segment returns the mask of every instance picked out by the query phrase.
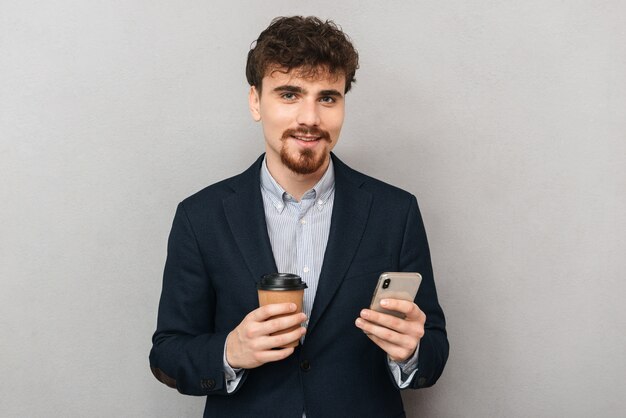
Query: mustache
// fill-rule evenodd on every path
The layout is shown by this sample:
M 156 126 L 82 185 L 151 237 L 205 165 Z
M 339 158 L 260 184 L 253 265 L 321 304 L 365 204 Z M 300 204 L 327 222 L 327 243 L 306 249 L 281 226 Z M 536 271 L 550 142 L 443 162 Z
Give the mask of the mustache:
M 305 128 L 289 129 L 285 130 L 281 138 L 283 141 L 287 139 L 292 136 L 297 136 L 301 135 L 310 136 L 314 136 L 319 137 L 320 140 L 324 140 L 331 143 L 330 135 L 327 131 L 314 127 L 309 128 Z

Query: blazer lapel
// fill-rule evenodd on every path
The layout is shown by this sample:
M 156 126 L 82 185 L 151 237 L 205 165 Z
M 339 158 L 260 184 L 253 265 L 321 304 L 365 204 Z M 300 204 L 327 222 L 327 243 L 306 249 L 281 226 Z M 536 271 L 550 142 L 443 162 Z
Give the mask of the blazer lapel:
M 230 187 L 236 192 L 222 201 L 228 223 L 234 238 L 242 254 L 246 264 L 251 274 L 251 278 L 256 282 L 265 274 L 277 272 L 277 270 L 268 235 L 260 187 L 260 172 L 263 155 L 248 170 L 231 180 Z
M 311 316 L 309 321 L 307 334 L 310 334 L 329 304 L 345 277 L 363 235 L 369 215 L 372 197 L 370 193 L 359 188 L 363 181 L 359 181 L 349 168 L 333 155 L 333 159 L 335 170 L 335 194 L 329 236 Z

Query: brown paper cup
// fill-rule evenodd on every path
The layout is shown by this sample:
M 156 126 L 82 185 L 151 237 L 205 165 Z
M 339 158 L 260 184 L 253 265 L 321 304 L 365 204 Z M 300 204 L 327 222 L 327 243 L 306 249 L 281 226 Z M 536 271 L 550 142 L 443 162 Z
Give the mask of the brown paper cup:
M 258 290 L 259 305 L 262 306 L 270 304 L 283 303 L 294 303 L 298 306 L 294 313 L 302 312 L 304 289 L 300 290 Z M 278 335 L 290 332 L 300 327 L 302 325 L 296 325 L 296 326 L 271 334 L 272 335 Z M 280 347 L 282 348 L 294 347 L 298 346 L 300 340 L 295 340 L 294 342 Z M 293 313 L 288 314 L 278 315 L 271 318 L 278 318 L 286 316 L 293 315 Z

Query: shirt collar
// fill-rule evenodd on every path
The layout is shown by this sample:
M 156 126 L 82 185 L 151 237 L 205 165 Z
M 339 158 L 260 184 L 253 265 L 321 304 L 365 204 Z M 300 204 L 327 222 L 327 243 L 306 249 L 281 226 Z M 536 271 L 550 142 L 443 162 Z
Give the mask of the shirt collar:
M 329 164 L 327 170 L 319 181 L 309 190 L 303 196 L 303 198 L 312 198 L 316 199 L 315 205 L 319 211 L 323 209 L 334 191 L 335 180 L 333 160 L 329 158 Z M 271 175 L 267 167 L 266 157 L 264 157 L 261 170 L 261 187 L 266 192 L 272 203 L 279 213 L 282 213 L 287 201 L 295 201 L 278 183 Z

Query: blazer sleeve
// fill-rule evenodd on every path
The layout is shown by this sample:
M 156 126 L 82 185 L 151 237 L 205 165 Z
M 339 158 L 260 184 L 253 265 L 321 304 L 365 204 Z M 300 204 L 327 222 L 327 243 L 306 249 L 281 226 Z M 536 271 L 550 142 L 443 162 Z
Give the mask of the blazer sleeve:
M 192 395 L 227 394 L 223 366 L 223 353 L 227 332 L 215 332 L 214 320 L 215 316 L 215 293 L 200 253 L 198 243 L 185 209 L 184 202 L 178 205 L 168 242 L 167 258 L 164 271 L 162 292 L 159 305 L 157 327 L 152 339 L 153 346 L 149 357 L 151 369 L 155 377 L 163 383 L 185 394 Z
M 411 196 L 399 261 L 400 271 L 406 271 L 419 272 L 422 276 L 422 281 L 414 302 L 426 315 L 425 332 L 419 344 L 417 371 L 413 377 L 408 387 L 414 389 L 428 387 L 434 385 L 442 373 L 448 357 L 449 347 L 445 325 L 445 317 L 442 309 L 438 301 L 434 280 L 429 248 L 424 226 L 416 198 Z

